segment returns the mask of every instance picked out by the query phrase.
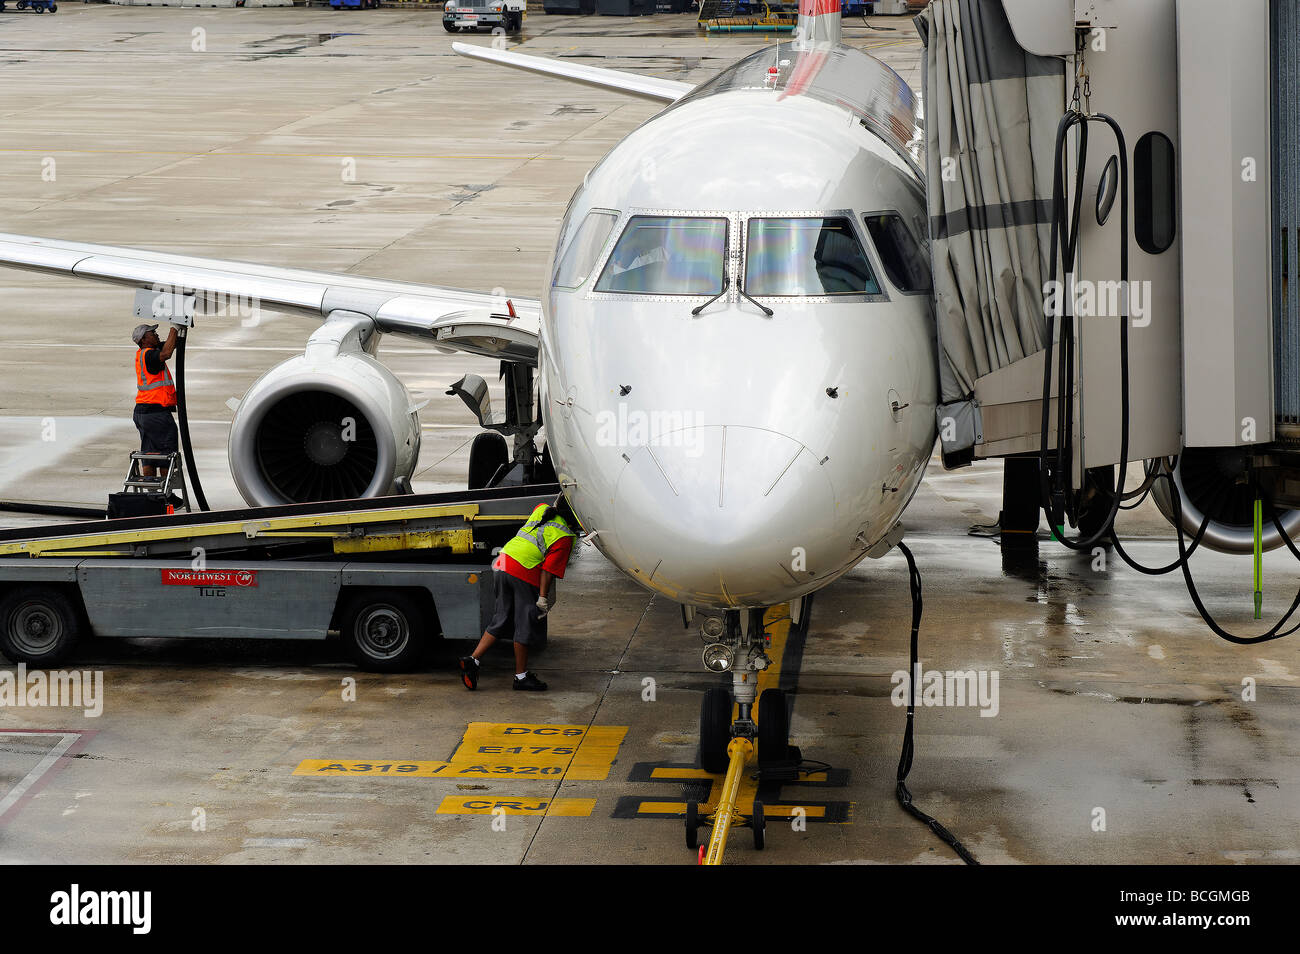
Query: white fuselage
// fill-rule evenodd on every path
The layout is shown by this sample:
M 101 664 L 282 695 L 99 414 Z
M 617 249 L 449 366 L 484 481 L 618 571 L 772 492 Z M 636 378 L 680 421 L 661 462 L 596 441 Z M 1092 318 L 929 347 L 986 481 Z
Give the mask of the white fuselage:
M 863 216 L 896 212 L 922 243 L 926 240 L 924 191 L 919 171 L 900 148 L 903 129 L 891 136 L 863 118 L 905 116 L 914 110 L 910 92 L 892 71 L 856 50 L 839 46 L 823 79 L 855 87 L 856 108 L 806 76 L 796 91 L 785 87 L 797 56 L 784 44 L 750 57 L 632 132 L 589 173 L 567 210 L 551 272 L 589 212 L 603 209 L 618 216 L 585 281 L 577 288 L 550 287 L 544 297 L 539 368 L 541 409 L 552 459 L 577 515 L 608 558 L 642 584 L 678 602 L 717 609 L 774 605 L 820 588 L 852 567 L 895 525 L 921 479 L 935 439 L 936 366 L 932 304 L 928 292 L 905 292 L 891 282 Z M 833 217 L 853 224 L 879 288 L 870 294 L 759 296 L 773 316 L 736 293 L 746 280 L 748 221 L 776 217 Z M 625 294 L 595 290 L 620 236 L 632 216 L 699 216 L 725 220 L 727 292 L 693 318 L 710 295 Z M 765 82 L 770 63 L 784 74 Z

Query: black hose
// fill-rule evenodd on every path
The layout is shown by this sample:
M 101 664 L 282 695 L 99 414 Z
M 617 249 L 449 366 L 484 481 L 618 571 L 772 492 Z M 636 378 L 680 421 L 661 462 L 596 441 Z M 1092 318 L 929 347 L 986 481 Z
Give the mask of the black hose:
M 1277 623 L 1263 634 L 1251 637 L 1236 636 L 1220 627 L 1204 606 L 1191 575 L 1189 561 L 1190 552 L 1185 548 L 1184 533 L 1181 521 L 1178 517 L 1182 512 L 1180 496 L 1175 482 L 1170 480 L 1170 489 L 1173 511 L 1175 515 L 1174 523 L 1177 534 L 1181 567 L 1188 591 L 1199 614 L 1212 631 L 1226 641 L 1241 645 L 1251 645 L 1286 637 L 1300 630 L 1300 624 L 1285 632 L 1280 631 L 1300 606 L 1300 589 L 1287 611 Z M 1270 505 L 1270 513 L 1275 527 L 1294 555 L 1300 558 L 1300 553 L 1288 536 L 1278 517 L 1276 510 Z
M 1190 572 L 1190 557 L 1205 536 L 1211 518 L 1207 514 L 1188 548 L 1182 524 L 1180 494 L 1171 473 L 1154 475 L 1169 482 L 1179 554 L 1178 560 L 1161 568 L 1144 567 L 1124 552 L 1113 524 L 1124 500 L 1128 461 L 1130 415 L 1128 342 L 1129 320 L 1129 278 L 1128 255 L 1129 227 L 1129 172 L 1126 142 L 1117 121 L 1105 114 L 1089 116 L 1072 109 L 1063 116 L 1058 126 L 1055 146 L 1050 248 L 1049 287 L 1056 289 L 1058 259 L 1064 265 L 1068 285 L 1075 265 L 1087 150 L 1087 129 L 1090 122 L 1105 122 L 1115 135 L 1120 166 L 1121 202 L 1120 262 L 1122 297 L 1120 336 L 1121 408 L 1120 472 L 1107 516 L 1100 528 L 1085 540 L 1068 540 L 1056 528 L 1064 525 L 1064 499 L 1059 510 L 1052 491 L 1064 498 L 1066 490 L 1067 449 L 1072 446 L 1073 404 L 1073 319 L 1070 287 L 1057 294 L 1062 316 L 1058 377 L 1057 442 L 1054 468 L 1049 467 L 1048 434 L 1054 331 L 1054 309 L 1045 309 L 1046 325 L 1039 456 L 1041 501 L 1055 539 L 1071 550 L 1084 551 L 1104 537 L 1109 537 L 1124 562 L 1143 574 L 1160 575 L 1181 568 L 1189 594 L 1203 620 L 1216 635 L 1230 642 L 1247 646 L 1288 636 L 1300 630 L 1300 625 L 1281 631 L 1300 605 L 1300 591 L 1284 616 L 1264 634 L 1252 637 L 1237 636 L 1220 627 L 1203 604 Z M 1064 150 L 1066 135 L 1077 124 L 1080 128 L 1073 220 L 1068 217 L 1064 193 Z M 1270 517 L 1291 553 L 1300 560 L 1300 552 L 1283 527 L 1277 513 L 1270 503 Z M 1148 465 L 1144 482 L 1136 508 L 1154 485 L 1152 468 Z M 909 741 L 905 743 L 904 759 L 909 766 L 911 723 L 909 714 Z
M 1122 499 L 1128 464 L 1130 406 L 1129 402 L 1128 309 L 1129 168 L 1125 138 L 1118 123 L 1106 113 L 1090 116 L 1071 110 L 1059 121 L 1055 145 L 1049 275 L 1049 286 L 1056 288 L 1058 257 L 1065 266 L 1066 285 L 1070 285 L 1076 257 L 1081 214 L 1082 180 L 1086 170 L 1088 122 L 1106 122 L 1116 138 L 1120 166 L 1121 216 L 1120 266 L 1122 294 L 1120 322 L 1121 416 L 1120 474 L 1107 517 L 1093 534 L 1085 539 L 1070 541 L 1056 527 L 1064 525 L 1064 513 L 1058 515 L 1049 474 L 1054 478 L 1058 493 L 1065 494 L 1066 450 L 1072 439 L 1073 337 L 1072 288 L 1060 288 L 1056 300 L 1062 310 L 1060 365 L 1058 375 L 1057 442 L 1055 468 L 1049 467 L 1048 434 L 1054 330 L 1054 309 L 1045 309 L 1046 327 L 1040 437 L 1040 497 L 1054 538 L 1073 551 L 1087 550 L 1111 533 Z M 1064 196 L 1064 149 L 1067 132 L 1075 125 L 1080 126 L 1073 222 L 1069 219 Z
M 7 501 L 0 501 L 0 511 L 39 515 L 64 516 L 80 518 L 101 519 L 107 517 L 107 511 L 101 507 L 92 507 L 36 501 Z
M 192 450 L 191 437 L 188 423 L 185 384 L 185 359 L 187 336 L 183 334 L 178 338 L 176 350 L 177 359 L 176 373 L 177 406 L 180 438 L 183 455 L 183 463 L 189 478 L 190 487 L 201 511 L 208 512 L 210 508 L 203 492 Z
M 910 589 L 912 601 L 912 614 L 910 640 L 910 667 L 908 673 L 909 694 L 903 743 L 896 779 L 896 798 L 901 807 L 909 814 L 926 824 L 936 836 L 955 851 L 961 859 L 969 865 L 980 864 L 954 835 L 937 820 L 915 806 L 910 792 L 906 785 L 906 779 L 911 770 L 914 753 L 914 721 L 916 694 L 916 675 L 919 653 L 919 629 L 922 613 L 922 589 L 921 578 L 912 553 L 906 545 L 900 542 L 898 546 L 908 564 Z

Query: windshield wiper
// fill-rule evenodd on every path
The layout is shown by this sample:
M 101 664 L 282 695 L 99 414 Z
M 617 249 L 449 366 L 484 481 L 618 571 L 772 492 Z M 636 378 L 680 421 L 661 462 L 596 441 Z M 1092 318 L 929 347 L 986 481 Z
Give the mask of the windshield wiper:
M 726 294 L 729 286 L 729 276 L 724 273 L 724 279 L 721 291 L 719 293 L 691 311 L 692 317 L 697 317 L 703 310 Z
M 738 293 L 744 298 L 754 304 L 764 312 L 767 317 L 773 317 L 774 311 L 761 303 L 747 293 L 743 288 L 738 286 Z

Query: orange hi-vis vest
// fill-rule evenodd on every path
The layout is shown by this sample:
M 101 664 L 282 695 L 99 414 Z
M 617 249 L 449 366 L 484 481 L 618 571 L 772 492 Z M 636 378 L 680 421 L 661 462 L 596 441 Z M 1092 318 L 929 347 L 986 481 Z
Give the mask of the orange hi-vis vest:
M 177 399 L 175 385 L 169 370 L 164 361 L 162 373 L 150 374 L 146 369 L 145 356 L 148 349 L 141 348 L 136 351 L 135 366 L 138 390 L 136 400 L 136 404 L 156 404 L 165 407 L 176 407 Z

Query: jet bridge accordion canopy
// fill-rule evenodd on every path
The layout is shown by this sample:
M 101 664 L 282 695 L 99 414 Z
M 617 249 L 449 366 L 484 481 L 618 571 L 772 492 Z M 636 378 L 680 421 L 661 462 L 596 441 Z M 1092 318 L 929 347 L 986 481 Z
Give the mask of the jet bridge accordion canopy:
M 976 379 L 1043 349 L 1045 329 L 1043 285 L 1048 278 L 1053 148 L 1064 101 L 1065 67 L 1061 57 L 1031 55 L 1016 42 L 1001 3 L 978 0 L 935 0 L 915 19 L 926 48 L 923 73 L 928 200 L 940 362 L 941 405 L 970 402 Z M 963 417 L 959 408 L 940 408 L 940 416 Z

